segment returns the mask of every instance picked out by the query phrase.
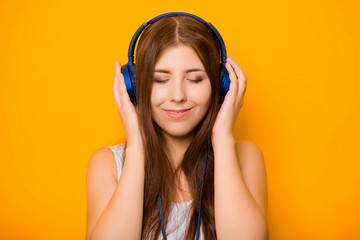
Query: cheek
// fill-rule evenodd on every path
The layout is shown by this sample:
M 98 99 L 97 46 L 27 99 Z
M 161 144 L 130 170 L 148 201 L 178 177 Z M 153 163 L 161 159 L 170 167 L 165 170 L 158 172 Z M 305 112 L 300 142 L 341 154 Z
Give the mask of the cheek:
M 210 83 L 201 87 L 201 88 L 190 90 L 189 95 L 193 101 L 200 105 L 206 105 L 210 103 L 211 97 L 211 87 Z
M 166 91 L 163 89 L 159 87 L 152 87 L 150 101 L 151 101 L 151 105 L 158 105 L 163 102 L 163 101 L 166 97 Z

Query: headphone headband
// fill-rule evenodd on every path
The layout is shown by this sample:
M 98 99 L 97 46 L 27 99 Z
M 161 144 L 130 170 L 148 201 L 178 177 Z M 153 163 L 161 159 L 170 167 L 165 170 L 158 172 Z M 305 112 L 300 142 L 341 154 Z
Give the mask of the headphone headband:
M 149 25 L 161 19 L 166 17 L 179 16 L 184 16 L 191 17 L 208 26 L 213 32 L 216 36 L 220 44 L 221 52 L 221 61 L 222 65 L 225 65 L 227 56 L 226 53 L 226 48 L 223 40 L 221 36 L 214 26 L 209 22 L 207 22 L 201 18 L 195 15 L 189 13 L 183 12 L 170 12 L 162 14 L 161 14 L 142 24 L 137 30 L 133 36 L 130 43 L 128 53 L 128 65 L 130 66 L 134 64 L 134 53 L 135 47 L 137 40 L 144 29 Z
M 199 17 L 189 13 L 183 12 L 169 12 L 157 16 L 153 18 L 147 22 L 143 23 L 137 30 L 133 36 L 130 43 L 128 53 L 128 63 L 121 67 L 121 71 L 124 76 L 125 83 L 130 99 L 134 103 L 136 103 L 136 73 L 134 59 L 134 52 L 136 43 L 139 37 L 145 28 L 149 25 L 161 19 L 166 17 L 179 16 L 185 16 L 190 17 L 206 25 L 215 35 L 217 39 L 220 46 L 221 53 L 220 72 L 220 87 L 219 91 L 221 91 L 221 102 L 224 98 L 229 89 L 230 82 L 229 74 L 225 66 L 227 58 L 225 45 L 223 40 L 220 34 L 210 22 L 205 21 Z

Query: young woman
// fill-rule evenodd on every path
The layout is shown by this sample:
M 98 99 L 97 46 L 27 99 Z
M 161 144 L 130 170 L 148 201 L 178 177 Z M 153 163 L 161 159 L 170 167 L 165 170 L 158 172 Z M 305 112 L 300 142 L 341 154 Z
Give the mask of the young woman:
M 97 150 L 90 158 L 87 171 L 87 226 L 86 239 L 194 239 L 198 235 L 203 239 L 267 239 L 267 191 L 266 170 L 262 152 L 255 144 L 249 141 L 235 142 L 232 133 L 234 123 L 244 100 L 247 78 L 239 64 L 232 57 L 227 58 L 226 68 L 231 81 L 229 90 L 223 100 L 221 96 L 219 79 L 221 54 L 218 40 L 207 26 L 193 18 L 185 16 L 173 16 L 160 19 L 145 29 L 140 38 L 136 53 L 136 100 L 134 104 L 130 101 L 119 62 L 115 63 L 113 94 L 126 135 L 126 144 L 120 144 Z

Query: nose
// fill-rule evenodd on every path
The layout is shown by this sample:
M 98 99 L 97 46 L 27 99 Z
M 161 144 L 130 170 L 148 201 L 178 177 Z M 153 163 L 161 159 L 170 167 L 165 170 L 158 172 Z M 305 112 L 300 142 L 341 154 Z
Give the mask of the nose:
M 183 102 L 187 100 L 186 89 L 186 87 L 183 80 L 181 79 L 173 79 L 176 81 L 173 81 L 170 87 L 170 100 L 173 102 Z

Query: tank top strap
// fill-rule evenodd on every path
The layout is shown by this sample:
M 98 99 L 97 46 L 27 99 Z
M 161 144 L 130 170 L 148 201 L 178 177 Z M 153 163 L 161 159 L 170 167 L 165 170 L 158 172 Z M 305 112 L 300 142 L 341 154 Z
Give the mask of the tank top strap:
M 119 182 L 119 180 L 121 173 L 123 165 L 124 155 L 125 143 L 109 146 L 107 147 L 112 150 L 114 154 L 117 168 L 117 179 Z

